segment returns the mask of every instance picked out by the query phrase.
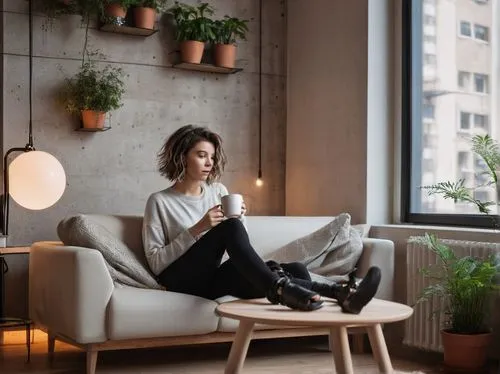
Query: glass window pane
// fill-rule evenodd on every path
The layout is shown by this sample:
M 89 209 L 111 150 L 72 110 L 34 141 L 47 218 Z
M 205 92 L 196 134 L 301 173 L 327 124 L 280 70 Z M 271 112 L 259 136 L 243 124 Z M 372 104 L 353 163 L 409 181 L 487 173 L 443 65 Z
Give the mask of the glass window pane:
M 474 37 L 477 39 L 484 41 L 488 41 L 489 39 L 489 28 L 481 25 L 475 24 L 474 27 Z
M 499 0 L 492 0 L 485 2 L 436 0 L 433 4 L 433 15 L 428 14 L 428 2 L 414 0 L 410 2 L 413 7 L 411 69 L 409 79 L 411 118 L 411 162 L 408 180 L 408 210 L 410 214 L 455 214 L 460 215 L 477 214 L 477 207 L 468 203 L 457 204 L 439 195 L 428 195 L 427 191 L 418 187 L 449 181 L 454 182 L 464 178 L 466 186 L 471 188 L 483 185 L 475 195 L 497 200 L 493 186 L 489 185 L 489 175 L 484 173 L 487 165 L 471 151 L 471 135 L 488 133 L 496 140 L 500 139 L 499 115 L 495 113 L 498 106 L 500 87 L 496 86 L 500 80 L 496 78 L 500 67 L 500 38 L 491 37 L 500 34 L 500 7 Z M 428 75 L 429 68 L 433 68 L 434 75 Z M 432 51 L 428 48 L 431 40 L 434 46 Z
M 465 21 L 461 21 L 460 24 L 460 33 L 462 36 L 466 36 L 469 37 L 472 35 L 471 32 L 471 26 L 470 22 Z
M 466 112 L 461 112 L 460 115 L 460 129 L 463 130 L 468 130 L 472 127 L 470 125 L 471 119 L 471 114 Z

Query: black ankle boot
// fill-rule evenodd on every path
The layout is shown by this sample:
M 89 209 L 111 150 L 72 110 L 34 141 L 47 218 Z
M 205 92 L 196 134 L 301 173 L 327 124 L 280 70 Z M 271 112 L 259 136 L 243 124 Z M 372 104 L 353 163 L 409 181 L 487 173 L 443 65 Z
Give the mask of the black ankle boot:
M 342 310 L 344 313 L 359 314 L 360 312 L 376 294 L 381 280 L 381 270 L 377 267 L 371 267 L 368 271 L 366 275 L 355 290 L 349 289 L 348 295 L 342 301 L 338 300 Z

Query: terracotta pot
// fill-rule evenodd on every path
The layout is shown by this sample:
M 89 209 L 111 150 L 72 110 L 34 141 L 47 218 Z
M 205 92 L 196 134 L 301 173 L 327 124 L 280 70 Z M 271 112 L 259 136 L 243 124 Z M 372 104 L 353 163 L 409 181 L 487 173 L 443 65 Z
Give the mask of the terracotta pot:
M 184 62 L 200 64 L 202 59 L 204 48 L 204 43 L 199 41 L 183 41 L 180 45 L 181 55 L 181 60 Z
M 103 128 L 105 123 L 106 115 L 106 113 L 104 112 L 95 111 L 91 110 L 82 110 L 82 117 L 83 127 L 86 128 Z
M 106 6 L 105 11 L 106 15 L 113 17 L 125 18 L 127 10 L 118 4 L 116 3 L 111 3 Z
M 139 28 L 149 29 L 153 29 L 155 24 L 156 16 L 156 10 L 151 8 L 142 7 L 138 7 L 134 9 L 134 18 L 135 26 Z
M 487 349 L 492 337 L 492 333 L 472 334 L 474 335 L 458 334 L 452 333 L 442 330 L 441 333 L 444 350 L 444 363 L 447 368 L 451 370 L 458 370 L 465 373 L 477 373 L 486 366 L 487 359 Z
M 236 46 L 232 44 L 216 44 L 214 52 L 215 54 L 214 58 L 215 60 L 215 65 L 223 67 L 231 68 L 235 68 L 236 50 Z

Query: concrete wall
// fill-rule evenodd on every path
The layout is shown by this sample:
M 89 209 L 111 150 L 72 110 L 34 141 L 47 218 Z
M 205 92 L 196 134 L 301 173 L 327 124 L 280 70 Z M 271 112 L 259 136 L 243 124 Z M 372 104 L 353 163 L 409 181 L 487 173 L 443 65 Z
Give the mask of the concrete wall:
M 124 98 L 124 106 L 113 113 L 111 122 L 112 130 L 100 133 L 75 132 L 78 122 L 66 114 L 55 100 L 55 95 L 64 78 L 75 73 L 79 68 L 85 33 L 78 16 L 66 16 L 47 25 L 45 17 L 35 16 L 34 35 L 34 136 L 36 149 L 51 152 L 62 163 L 67 175 L 67 188 L 61 200 L 49 209 L 37 212 L 26 210 L 11 202 L 9 246 L 27 245 L 40 240 L 57 240 L 56 227 L 59 220 L 69 214 L 80 212 L 130 214 L 142 214 L 149 193 L 165 188 L 168 183 L 157 174 L 155 156 L 165 138 L 180 126 L 190 123 L 207 126 L 223 135 L 229 162 L 223 181 L 231 191 L 242 192 L 252 215 L 278 215 L 284 213 L 285 115 L 285 25 L 284 2 L 280 0 L 264 0 L 263 35 L 263 164 L 264 187 L 255 187 L 258 168 L 259 20 L 259 2 L 254 0 L 212 0 L 212 4 L 218 9 L 217 16 L 229 14 L 251 20 L 248 41 L 239 44 L 237 65 L 244 68 L 243 72 L 233 75 L 220 75 L 179 70 L 171 67 L 176 48 L 166 28 L 149 38 L 145 38 L 98 32 L 93 24 L 89 34 L 89 47 L 104 52 L 106 61 L 125 69 L 127 91 Z M 4 0 L 2 4 L 2 45 L 3 81 L 2 144 L 4 152 L 11 147 L 22 147 L 27 143 L 28 123 L 28 21 L 26 1 Z M 20 291 L 9 285 L 19 274 L 12 271 L 7 276 L 7 299 Z M 10 267 L 26 272 L 26 259 L 19 257 L 18 261 L 25 265 Z
M 144 38 L 99 32 L 93 28 L 89 35 L 89 47 L 100 50 L 110 62 L 125 69 L 127 90 L 122 108 L 113 113 L 110 132 L 98 133 L 75 132 L 78 123 L 62 111 L 53 98 L 64 77 L 75 73 L 79 67 L 85 34 L 78 16 L 62 18 L 48 25 L 43 17 L 36 17 L 34 29 L 34 131 L 36 148 L 53 154 L 63 163 L 69 183 L 63 197 L 54 207 L 40 212 L 30 212 L 11 204 L 9 246 L 27 244 L 39 240 L 56 239 L 55 226 L 64 215 L 79 212 L 141 214 L 149 194 L 165 187 L 167 183 L 156 172 L 155 155 L 165 138 L 177 128 L 189 122 L 207 126 L 223 135 L 229 159 L 228 169 L 223 180 L 231 191 L 243 192 L 252 214 L 284 214 L 284 154 L 285 100 L 284 93 L 285 21 L 283 0 L 264 0 L 263 63 L 263 169 L 265 185 L 258 189 L 254 183 L 258 168 L 258 100 L 259 2 L 254 0 L 236 1 L 211 1 L 218 10 L 217 15 L 229 14 L 251 20 L 248 42 L 239 43 L 238 64 L 245 70 L 237 75 L 219 75 L 184 71 L 171 68 L 172 54 L 176 47 L 165 29 L 151 37 Z M 3 4 L 3 112 L 3 147 L 22 146 L 27 142 L 28 110 L 28 32 L 27 1 L 5 0 Z

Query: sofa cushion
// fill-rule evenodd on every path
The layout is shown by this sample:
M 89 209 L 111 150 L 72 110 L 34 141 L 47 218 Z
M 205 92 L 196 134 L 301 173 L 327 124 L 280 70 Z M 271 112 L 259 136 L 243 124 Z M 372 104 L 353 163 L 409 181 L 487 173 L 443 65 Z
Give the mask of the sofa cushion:
M 121 284 L 144 288 L 163 289 L 157 282 L 147 268 L 127 245 L 113 235 L 104 227 L 85 215 L 80 214 L 66 218 L 60 222 L 57 228 L 58 235 L 65 245 L 91 248 L 99 250 L 104 258 L 113 281 Z
M 350 225 L 350 215 L 346 213 L 342 213 L 327 224 L 317 230 L 297 239 L 293 240 L 265 257 L 280 262 L 292 262 L 297 261 L 306 264 L 309 271 L 325 276 L 329 276 L 346 274 L 354 268 L 362 253 L 363 246 L 360 233 Z
M 115 340 L 161 337 L 204 334 L 216 331 L 219 319 L 216 315 L 215 310 L 217 302 L 190 295 L 166 291 L 140 289 L 132 287 L 122 286 L 114 289 L 108 308 L 108 338 Z

